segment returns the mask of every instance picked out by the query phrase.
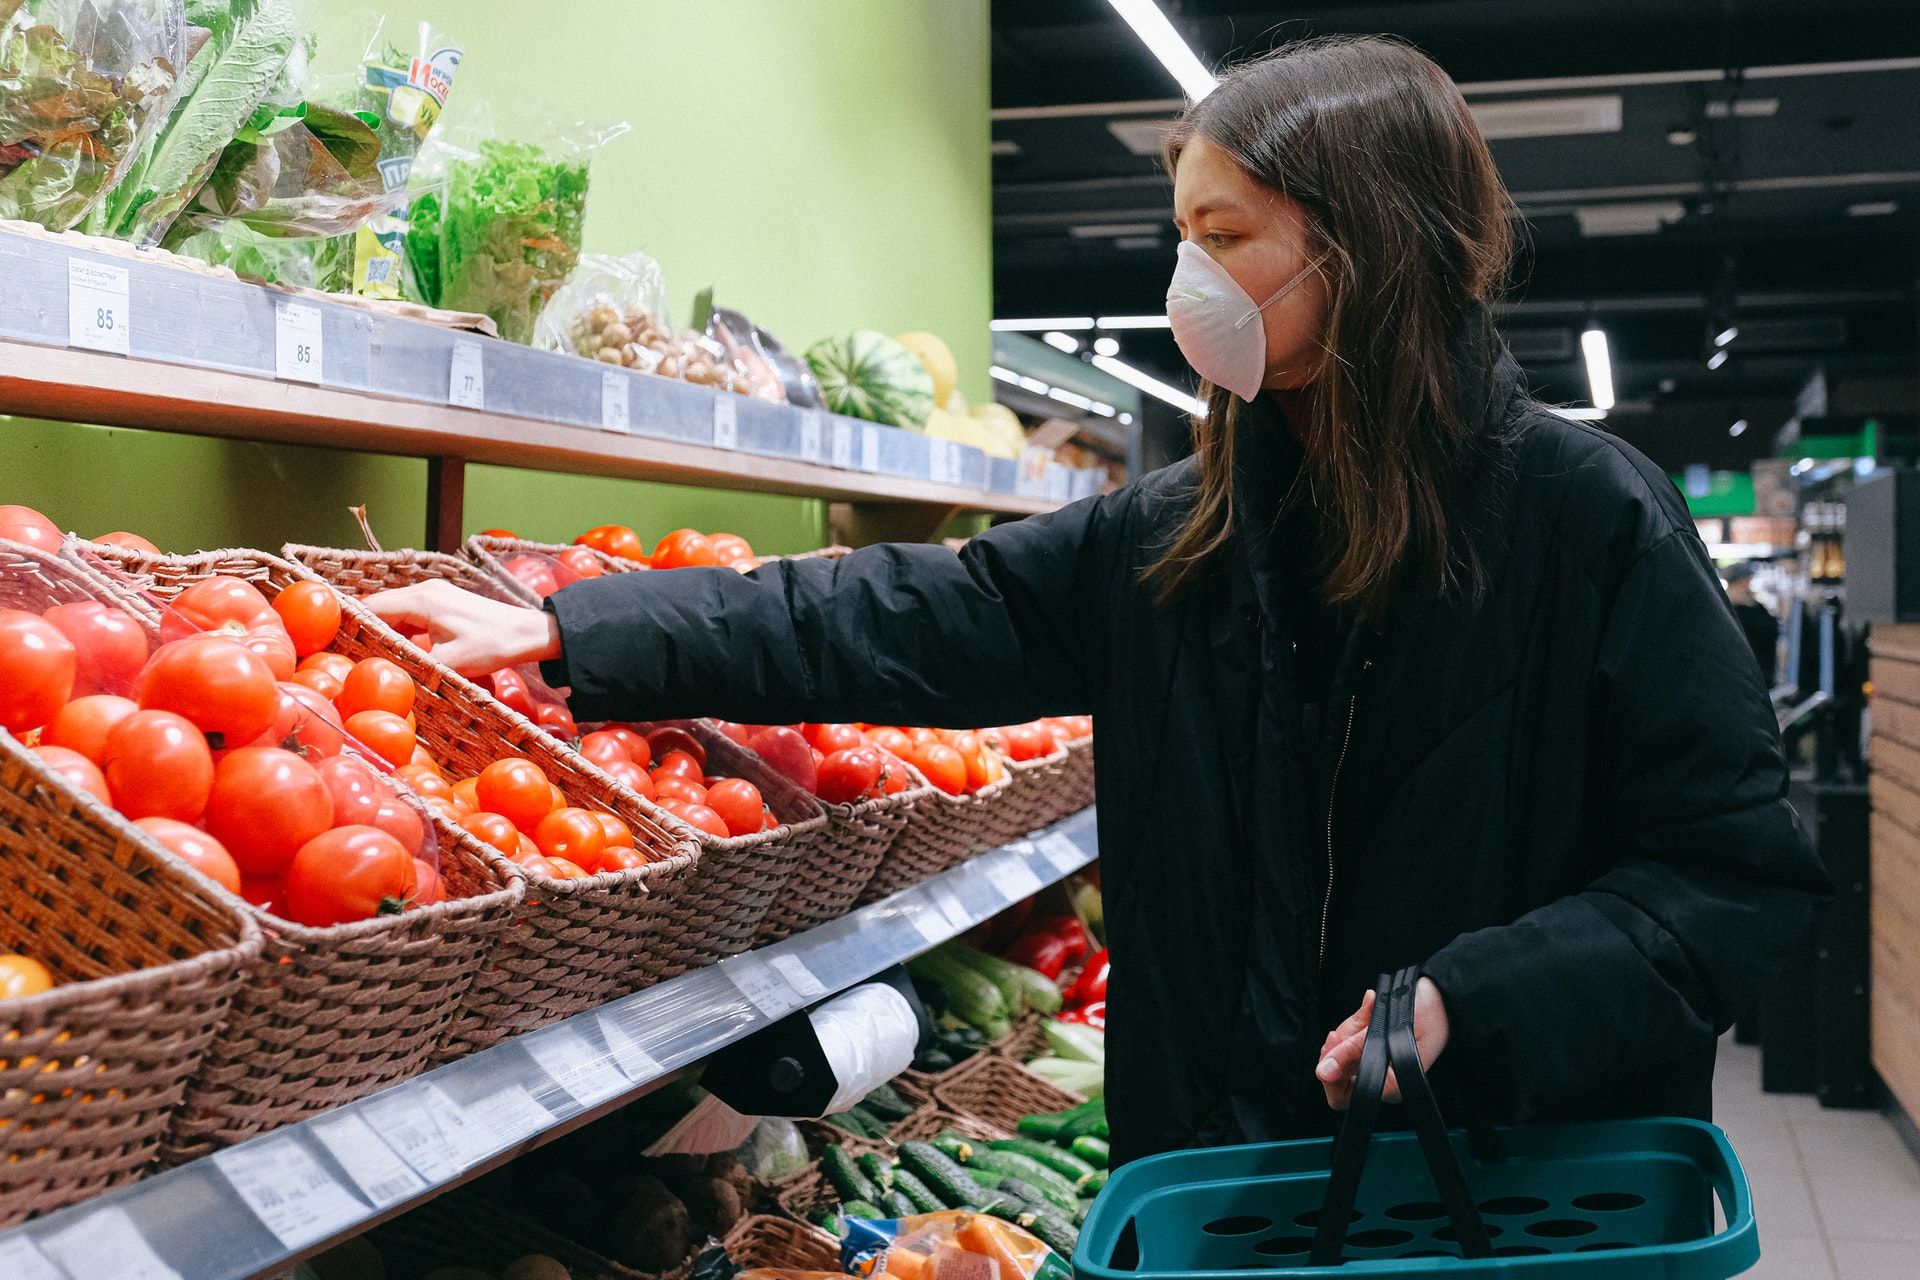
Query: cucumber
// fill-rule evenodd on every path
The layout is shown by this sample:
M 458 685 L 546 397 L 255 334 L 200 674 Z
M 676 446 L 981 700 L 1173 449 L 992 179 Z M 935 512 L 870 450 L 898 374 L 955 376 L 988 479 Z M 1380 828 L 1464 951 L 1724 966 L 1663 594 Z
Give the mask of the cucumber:
M 933 1138 L 931 1143 L 953 1160 L 963 1165 L 970 1163 L 977 1148 L 976 1142 L 948 1128 Z
M 1061 1217 L 1043 1214 L 1035 1216 L 1034 1221 L 1026 1227 L 1064 1261 L 1070 1261 L 1077 1246 L 1078 1230 Z
M 965 1171 L 969 1178 L 981 1187 L 991 1190 L 997 1190 L 1009 1175 L 1001 1172 L 991 1171 L 979 1168 L 968 1167 Z
M 979 951 L 961 944 L 948 944 L 943 950 L 960 963 L 989 978 L 1001 991 L 1011 1012 L 1025 1008 L 1046 1014 L 1058 1012 L 1062 1006 L 1062 995 L 1055 984 L 1037 971 Z
M 874 1154 L 860 1156 L 856 1163 L 872 1185 L 884 1196 L 888 1195 L 894 1190 L 894 1169 L 890 1162 Z
M 1110 1164 L 1110 1145 L 1105 1139 L 1090 1135 L 1073 1140 L 1071 1146 L 1072 1154 L 1095 1169 L 1104 1169 Z
M 1035 1114 L 1021 1117 L 1016 1123 L 1016 1131 L 1023 1136 L 1050 1142 L 1057 1138 L 1067 1122 L 1069 1113 L 1053 1113 L 1051 1114 Z
M 856 1199 L 843 1204 L 840 1211 L 842 1216 L 877 1221 L 886 1220 L 887 1213 L 872 1203 Z
M 1087 1136 L 1107 1137 L 1106 1128 L 1107 1123 L 1104 1100 L 1094 1100 L 1081 1109 L 1076 1108 L 1062 1128 L 1057 1138 L 1070 1144 L 1073 1140 Z
M 1010 1214 L 1004 1210 L 989 1210 L 996 1216 L 1011 1221 L 1032 1233 L 1065 1259 L 1069 1259 L 1077 1241 L 1077 1228 L 1072 1218 L 1061 1211 L 1034 1188 L 1015 1179 L 1009 1179 L 1002 1187 L 1001 1195 L 1008 1198 L 1017 1198 L 1018 1203 Z
M 1106 1184 L 1109 1175 L 1107 1170 L 1098 1170 L 1092 1177 L 1086 1180 L 1081 1189 L 1089 1194 L 1097 1196 Z
M 939 1213 L 946 1207 L 918 1177 L 904 1168 L 897 1168 L 894 1173 L 895 1191 L 906 1196 L 913 1204 L 918 1213 Z
M 844 1200 L 862 1202 L 871 1206 L 882 1198 L 880 1192 L 838 1144 L 828 1144 L 820 1161 L 823 1174 Z
M 906 962 L 908 969 L 915 977 L 922 977 L 941 987 L 946 995 L 948 1011 L 964 1022 L 979 1028 L 985 1033 L 991 1024 L 1004 1021 L 1010 1016 L 1002 992 L 991 980 L 937 950 Z
M 934 1145 L 921 1142 L 908 1142 L 899 1148 L 901 1166 L 922 1181 L 929 1190 L 950 1209 L 974 1209 L 981 1191 L 960 1166 Z
M 895 1218 L 903 1218 L 915 1216 L 920 1212 L 912 1200 L 903 1193 L 896 1190 L 888 1194 L 888 1208 Z
M 1040 1191 L 1064 1212 L 1070 1214 L 1076 1206 L 1076 1191 L 1073 1184 L 1048 1167 L 1027 1157 L 1002 1151 L 985 1150 L 976 1152 L 972 1164 L 992 1172 L 1004 1173 L 1029 1184 Z
M 1028 1139 L 995 1140 L 987 1145 L 991 1150 L 1013 1153 L 1035 1160 L 1076 1184 L 1092 1173 L 1096 1166 L 1082 1157 L 1048 1144 Z
M 890 1085 L 882 1085 L 868 1094 L 860 1104 L 869 1114 L 888 1121 L 904 1120 L 913 1110 L 913 1106 Z
M 839 1213 L 835 1208 L 825 1207 L 813 1211 L 807 1216 L 812 1223 L 835 1235 L 839 1234 Z

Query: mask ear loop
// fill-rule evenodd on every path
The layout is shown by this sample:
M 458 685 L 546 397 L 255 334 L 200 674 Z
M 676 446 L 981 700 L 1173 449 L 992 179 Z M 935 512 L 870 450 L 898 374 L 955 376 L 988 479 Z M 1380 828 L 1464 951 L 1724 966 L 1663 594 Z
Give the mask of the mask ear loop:
M 1235 325 L 1236 329 L 1244 328 L 1248 323 L 1295 288 L 1326 261 L 1326 254 L 1311 262 L 1293 277 L 1283 284 L 1273 295 L 1240 318 Z

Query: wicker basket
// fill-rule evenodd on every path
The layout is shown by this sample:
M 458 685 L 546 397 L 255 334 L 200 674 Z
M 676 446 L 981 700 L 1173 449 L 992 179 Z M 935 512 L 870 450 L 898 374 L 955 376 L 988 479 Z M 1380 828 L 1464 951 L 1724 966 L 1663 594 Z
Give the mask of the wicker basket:
M 466 1267 L 496 1276 L 517 1259 L 529 1255 L 545 1255 L 562 1264 L 576 1280 L 662 1280 L 624 1266 L 466 1189 L 443 1195 L 369 1231 L 365 1238 L 378 1250 L 387 1267 L 387 1280 L 419 1280 L 442 1268 Z M 685 1275 L 685 1266 L 668 1275 Z
M 539 598 L 511 575 L 492 572 L 470 559 L 436 552 L 407 550 L 389 551 L 361 551 L 288 544 L 281 554 L 320 576 L 343 593 L 354 598 L 438 579 L 502 602 L 538 608 Z
M 921 1108 L 896 1125 L 885 1143 L 867 1143 L 857 1140 L 840 1144 L 856 1156 L 877 1152 L 891 1159 L 899 1145 L 909 1142 L 929 1140 L 945 1129 L 952 1128 L 983 1141 L 1009 1137 L 1010 1133 L 997 1127 L 942 1107 L 936 1102 Z M 821 1208 L 838 1206 L 841 1199 L 817 1165 L 776 1184 L 775 1200 L 783 1212 L 797 1221 L 808 1222 L 810 1213 Z
M 1070 756 L 1066 749 L 1058 748 L 1050 755 L 1033 760 L 1005 763 L 1010 777 L 1008 788 L 990 807 L 985 822 L 990 844 L 996 846 L 1024 837 L 1070 812 L 1062 809 L 1062 782 Z
M 637 797 L 558 744 L 547 734 L 407 643 L 353 600 L 343 600 L 340 638 L 334 648 L 352 658 L 379 655 L 399 664 L 423 692 L 416 709 L 421 740 L 450 771 L 474 773 L 507 753 L 532 759 L 575 804 L 608 809 L 628 823 L 642 852 L 657 860 L 646 867 L 563 882 L 532 874 L 521 879 L 511 911 L 492 905 L 498 936 L 485 962 L 470 954 L 462 961 L 473 981 L 460 980 L 442 1026 L 430 1036 L 408 1018 L 427 1062 L 457 1057 L 646 985 L 645 973 L 636 963 L 667 896 L 692 867 L 694 852 L 654 824 Z M 128 574 L 135 585 L 164 600 L 215 572 L 248 579 L 271 594 L 312 573 L 261 551 L 220 551 L 189 557 L 152 557 L 76 543 L 75 553 Z M 497 866 L 501 860 L 457 828 L 440 824 L 444 845 L 454 839 Z M 372 1012 L 351 1022 L 375 1024 Z
M 816 843 L 814 855 L 796 867 L 786 892 L 773 904 L 760 928 L 758 942 L 767 943 L 779 941 L 844 915 L 857 904 L 910 821 L 913 809 L 934 791 L 914 772 L 914 786 L 896 794 L 853 804 L 823 805 L 828 820 Z
M 811 1225 L 768 1214 L 760 1214 L 743 1218 L 726 1237 L 723 1246 L 729 1260 L 742 1270 L 768 1268 L 790 1271 L 838 1272 L 840 1268 L 839 1247 L 835 1237 Z
M 492 576 L 507 579 L 514 579 L 505 565 L 516 556 L 531 555 L 551 559 L 563 552 L 586 551 L 590 559 L 601 568 L 603 575 L 648 570 L 648 565 L 607 554 L 596 549 L 580 545 L 554 544 L 515 539 L 475 535 L 467 539 L 462 546 L 463 554 Z
M 1050 825 L 1086 808 L 1095 802 L 1095 764 L 1093 738 L 1089 736 L 1066 743 L 1067 758 L 1055 785 L 1056 804 L 1047 816 L 1045 825 Z
M 0 1001 L 0 1172 L 0 1227 L 83 1200 L 139 1177 L 158 1154 L 170 1121 L 263 943 L 259 929 L 235 902 L 154 846 L 92 798 L 44 768 L 31 752 L 0 731 L 0 894 L 0 948 L 44 963 L 61 985 L 38 996 Z
M 1019 1119 L 1029 1115 L 1058 1113 L 1086 1101 L 1085 1097 L 1052 1085 L 1008 1059 L 992 1055 L 978 1055 L 961 1068 L 947 1074 L 933 1089 L 937 1103 L 978 1123 L 1006 1132 L 1016 1132 Z
M 912 807 L 906 824 L 858 898 L 862 904 L 876 901 L 949 869 L 1002 842 L 994 836 L 999 827 L 994 818 L 995 811 L 1012 784 L 1011 778 L 992 783 L 971 795 L 953 796 L 932 788 Z

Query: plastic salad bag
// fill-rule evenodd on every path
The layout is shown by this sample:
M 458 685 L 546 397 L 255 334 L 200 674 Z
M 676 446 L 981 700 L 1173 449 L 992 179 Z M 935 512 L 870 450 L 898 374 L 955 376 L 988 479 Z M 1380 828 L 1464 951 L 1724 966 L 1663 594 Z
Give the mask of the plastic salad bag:
M 188 53 L 187 28 L 181 0 L 0 0 L 0 217 L 33 221 L 55 231 L 78 224 L 126 172 L 165 118 Z

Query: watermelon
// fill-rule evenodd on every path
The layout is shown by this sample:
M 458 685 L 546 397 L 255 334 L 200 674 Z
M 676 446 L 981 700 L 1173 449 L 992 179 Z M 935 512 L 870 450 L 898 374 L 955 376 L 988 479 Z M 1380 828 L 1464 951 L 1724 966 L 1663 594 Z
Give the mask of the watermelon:
M 822 339 L 804 354 L 820 385 L 826 407 L 836 413 L 917 431 L 922 430 L 934 404 L 934 381 L 919 357 L 895 339 L 876 331 L 862 330 L 840 338 Z

